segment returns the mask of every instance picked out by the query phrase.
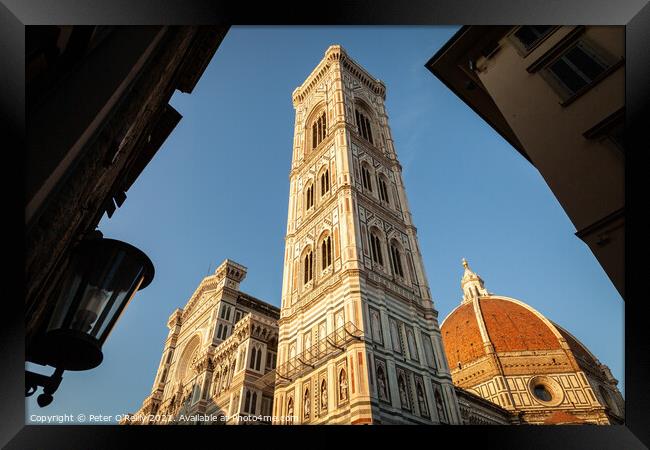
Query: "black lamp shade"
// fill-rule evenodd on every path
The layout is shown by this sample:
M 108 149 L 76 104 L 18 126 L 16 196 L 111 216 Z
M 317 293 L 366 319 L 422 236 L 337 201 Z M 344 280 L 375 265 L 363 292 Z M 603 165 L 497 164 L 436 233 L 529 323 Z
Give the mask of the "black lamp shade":
M 153 280 L 154 268 L 149 258 L 141 251 L 132 245 L 116 240 L 100 238 L 82 241 L 73 253 L 70 270 L 63 284 L 52 316 L 46 331 L 44 342 L 46 346 L 45 353 L 49 365 L 68 370 L 87 370 L 100 364 L 103 358 L 101 348 L 116 322 L 137 290 L 144 288 Z

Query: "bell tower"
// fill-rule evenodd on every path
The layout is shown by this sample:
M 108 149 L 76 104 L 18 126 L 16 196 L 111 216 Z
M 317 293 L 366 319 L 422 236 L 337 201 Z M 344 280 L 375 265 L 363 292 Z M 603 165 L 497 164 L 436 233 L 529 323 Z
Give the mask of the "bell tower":
M 460 423 L 457 401 L 442 346 L 436 311 L 433 304 L 402 179 L 401 168 L 394 147 L 385 106 L 386 86 L 348 56 L 342 46 L 332 45 L 326 51 L 324 57 L 304 82 L 292 95 L 295 117 L 281 311 L 279 323 L 278 366 L 275 380 L 274 415 L 285 417 L 280 423 Z

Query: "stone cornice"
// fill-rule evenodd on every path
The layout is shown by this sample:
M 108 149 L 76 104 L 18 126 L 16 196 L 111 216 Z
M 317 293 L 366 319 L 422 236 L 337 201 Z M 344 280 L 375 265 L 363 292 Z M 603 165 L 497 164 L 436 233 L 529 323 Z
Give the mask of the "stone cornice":
M 376 79 L 366 70 L 350 57 L 346 57 L 342 62 L 343 67 L 355 76 L 375 94 L 380 96 L 384 101 L 386 97 L 386 85 L 380 80 Z
M 292 96 L 292 100 L 295 107 L 304 100 L 316 85 L 322 80 L 332 64 L 333 63 L 339 63 L 348 57 L 344 49 L 338 45 L 331 45 L 325 52 L 324 57 L 316 67 L 312 71 L 302 84 L 293 91 Z
M 319 63 L 308 76 L 302 84 L 293 91 L 292 96 L 292 100 L 295 107 L 304 100 L 318 83 L 322 80 L 332 64 L 339 63 L 367 87 L 376 95 L 380 95 L 385 101 L 386 87 L 382 81 L 376 79 L 366 70 L 355 61 L 347 55 L 346 51 L 339 45 L 332 45 L 325 51 L 323 59 Z

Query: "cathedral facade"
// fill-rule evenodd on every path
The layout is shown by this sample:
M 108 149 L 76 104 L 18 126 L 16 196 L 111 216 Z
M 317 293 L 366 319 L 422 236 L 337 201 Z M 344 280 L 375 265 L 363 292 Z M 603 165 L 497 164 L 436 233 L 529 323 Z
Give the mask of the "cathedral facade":
M 272 374 L 276 364 L 278 308 L 240 291 L 239 286 L 247 273 L 246 267 L 226 259 L 213 274 L 203 279 L 183 309 L 174 310 L 168 321 L 169 333 L 165 341 L 161 359 L 150 395 L 144 401 L 141 408 L 121 422 L 125 424 L 232 424 L 245 423 L 250 417 L 270 424 L 273 388 L 261 381 L 266 374 Z
M 294 135 L 278 349 L 278 365 L 274 398 L 274 416 L 294 417 L 293 423 L 339 423 L 360 424 L 411 423 L 415 424 L 460 423 L 458 403 L 443 353 L 441 337 L 423 264 L 385 109 L 385 86 L 347 55 L 341 46 L 330 46 L 322 60 L 292 96 L 295 112 Z

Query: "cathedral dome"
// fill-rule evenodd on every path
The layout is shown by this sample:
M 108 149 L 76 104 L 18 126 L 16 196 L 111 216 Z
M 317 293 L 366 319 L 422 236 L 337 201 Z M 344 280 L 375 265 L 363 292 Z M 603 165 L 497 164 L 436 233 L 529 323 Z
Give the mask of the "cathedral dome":
M 526 304 L 510 298 L 492 295 L 476 297 L 472 302 L 465 302 L 452 311 L 442 324 L 441 329 L 445 351 L 450 368 L 462 366 L 486 355 L 490 344 L 496 353 L 545 350 L 562 350 L 559 331 L 539 313 Z M 480 330 L 484 326 L 484 335 Z

